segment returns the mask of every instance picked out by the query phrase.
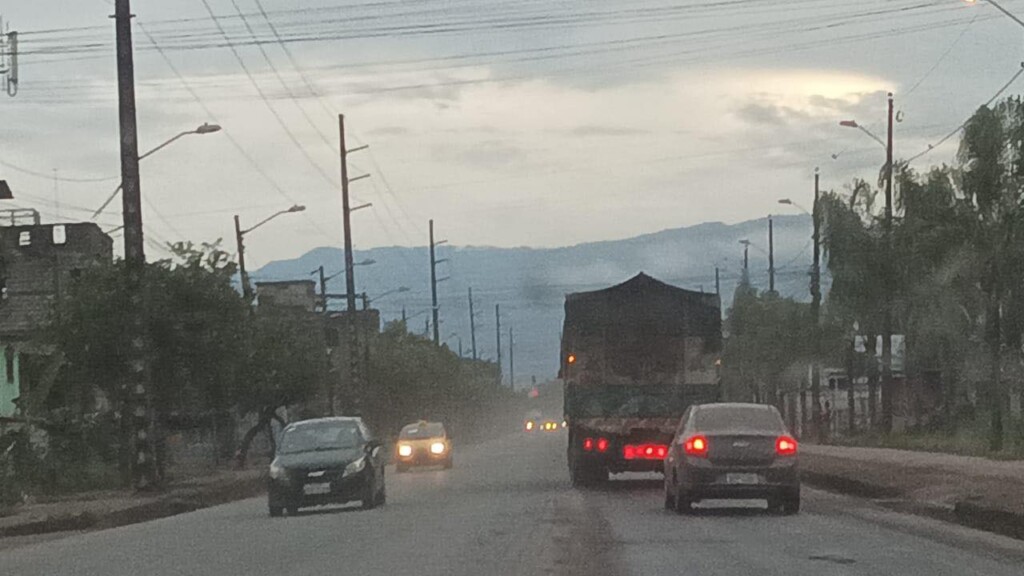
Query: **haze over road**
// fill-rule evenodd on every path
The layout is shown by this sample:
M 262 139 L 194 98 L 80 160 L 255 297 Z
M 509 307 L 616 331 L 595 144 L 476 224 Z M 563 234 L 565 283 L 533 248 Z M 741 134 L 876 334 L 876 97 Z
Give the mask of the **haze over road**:
M 368 512 L 354 507 L 311 509 L 289 518 L 269 519 L 264 497 L 138 525 L 3 548 L 0 553 L 4 575 L 258 575 L 385 574 L 390 576 L 595 574 L 600 575 L 766 575 L 889 574 L 938 576 L 1019 575 L 1024 561 L 1024 542 L 887 511 L 865 501 L 804 489 L 804 512 L 794 517 L 768 516 L 762 503 L 710 504 L 690 518 L 663 510 L 660 478 L 641 476 L 598 490 L 582 492 L 570 487 L 564 461 L 565 437 L 559 433 L 540 436 L 516 435 L 457 450 L 453 471 L 420 471 L 399 475 L 388 469 L 388 505 Z

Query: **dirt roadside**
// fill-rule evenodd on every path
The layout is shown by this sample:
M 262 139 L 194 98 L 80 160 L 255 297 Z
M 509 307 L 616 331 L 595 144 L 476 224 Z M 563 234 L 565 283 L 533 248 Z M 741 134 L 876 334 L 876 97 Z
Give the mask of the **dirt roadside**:
M 58 501 L 17 506 L 8 515 L 0 517 L 0 538 L 43 534 L 55 532 L 104 529 L 157 519 L 259 495 L 265 491 L 265 472 L 260 468 L 241 471 L 226 471 L 177 483 L 160 493 L 139 495 L 131 492 L 111 491 L 82 494 Z
M 1024 540 L 1024 462 L 995 461 L 982 458 L 887 449 L 838 447 L 804 444 L 801 456 L 801 473 L 805 483 L 828 490 L 873 499 L 892 509 L 928 516 Z

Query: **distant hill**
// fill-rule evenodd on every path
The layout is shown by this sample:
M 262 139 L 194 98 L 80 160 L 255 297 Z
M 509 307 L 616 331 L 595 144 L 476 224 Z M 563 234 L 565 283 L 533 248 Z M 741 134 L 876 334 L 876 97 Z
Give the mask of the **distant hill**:
M 760 219 L 734 224 L 706 223 L 619 240 L 595 242 L 554 249 L 439 246 L 437 257 L 449 260 L 439 266 L 439 276 L 451 278 L 439 284 L 441 336 L 455 350 L 461 336 L 464 353 L 470 355 L 470 331 L 467 290 L 472 285 L 475 300 L 478 356 L 495 359 L 495 303 L 501 306 L 503 372 L 508 378 L 508 327 L 515 329 L 515 373 L 517 386 L 525 386 L 535 377 L 542 383 L 557 373 L 563 301 L 565 293 L 596 289 L 619 283 L 642 271 L 668 283 L 694 290 L 715 291 L 714 267 L 719 266 L 724 309 L 728 307 L 742 271 L 742 238 L 751 240 L 749 260 L 751 283 L 760 289 L 768 288 L 767 219 Z M 384 322 L 400 318 L 403 307 L 408 311 L 410 330 L 422 332 L 430 308 L 428 247 L 387 247 L 356 251 L 355 260 L 374 259 L 375 265 L 356 267 L 357 290 L 371 297 L 399 287 L 408 287 L 410 291 L 387 296 L 371 305 L 381 310 Z M 807 301 L 811 256 L 809 216 L 775 216 L 776 288 L 780 294 Z M 321 247 L 293 260 L 273 261 L 251 275 L 255 281 L 312 278 L 309 272 L 322 264 L 329 275 L 343 269 L 343 254 L 339 248 Z M 340 275 L 328 283 L 330 292 L 344 292 L 344 276 Z

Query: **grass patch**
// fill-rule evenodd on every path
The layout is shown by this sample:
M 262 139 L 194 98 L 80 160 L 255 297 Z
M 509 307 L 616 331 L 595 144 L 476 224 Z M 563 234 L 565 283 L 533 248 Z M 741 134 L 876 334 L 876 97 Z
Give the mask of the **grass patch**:
M 885 435 L 875 432 L 858 434 L 854 436 L 833 438 L 831 444 L 846 446 L 887 448 L 983 457 L 1001 460 L 1017 460 L 1024 459 L 1024 438 L 1013 438 L 1012 434 L 1020 430 L 1020 423 L 1008 422 L 1005 429 L 1012 432 L 1004 443 L 1004 449 L 995 453 L 989 449 L 989 440 L 988 423 L 972 422 L 959 427 L 954 433 L 933 430 L 923 431 L 910 431 Z

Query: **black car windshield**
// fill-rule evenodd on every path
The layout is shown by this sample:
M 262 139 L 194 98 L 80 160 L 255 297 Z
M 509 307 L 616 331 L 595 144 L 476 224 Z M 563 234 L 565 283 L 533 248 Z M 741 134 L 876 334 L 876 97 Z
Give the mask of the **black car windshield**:
M 417 439 L 424 439 L 435 438 L 444 436 L 444 430 L 443 425 L 436 423 L 430 423 L 426 424 L 409 426 L 403 429 L 400 434 L 400 438 L 412 440 Z
M 284 454 L 324 450 L 332 450 L 354 448 L 360 446 L 363 441 L 357 425 L 352 422 L 319 422 L 315 423 L 300 424 L 284 432 L 278 452 Z
M 717 406 L 713 407 L 703 407 L 696 412 L 694 423 L 696 429 L 702 432 L 719 432 L 734 431 L 777 433 L 785 432 L 785 427 L 779 415 L 774 411 L 761 406 Z

